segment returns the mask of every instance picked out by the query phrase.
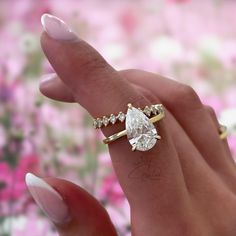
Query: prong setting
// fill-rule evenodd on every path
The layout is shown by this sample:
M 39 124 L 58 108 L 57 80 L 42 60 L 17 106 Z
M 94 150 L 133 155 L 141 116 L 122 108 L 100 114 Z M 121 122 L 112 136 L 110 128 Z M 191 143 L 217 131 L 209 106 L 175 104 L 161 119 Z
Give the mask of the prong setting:
M 127 107 L 131 109 L 133 107 L 131 103 L 130 102 L 127 106 L 129 106 Z

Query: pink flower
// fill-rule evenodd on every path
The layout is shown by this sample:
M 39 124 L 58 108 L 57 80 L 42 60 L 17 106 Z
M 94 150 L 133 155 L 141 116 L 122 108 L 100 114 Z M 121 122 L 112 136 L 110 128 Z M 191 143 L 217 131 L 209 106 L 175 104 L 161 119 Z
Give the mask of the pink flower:
M 118 205 L 124 201 L 125 197 L 123 192 L 119 184 L 115 175 L 113 174 L 106 176 L 103 181 L 101 188 L 101 193 L 100 193 L 103 200 L 107 201 L 111 204 Z
M 0 165 L 0 201 L 4 201 L 2 200 L 9 201 L 16 200 L 22 196 L 25 192 L 26 191 L 26 187 L 24 179 L 27 172 L 32 172 L 37 173 L 38 171 L 38 167 L 39 165 L 37 156 L 33 155 L 29 155 L 21 158 L 19 163 L 16 169 L 12 169 L 6 162 L 1 162 Z
M 1 149 L 5 146 L 7 142 L 6 133 L 3 127 L 0 126 L 0 158 L 1 156 Z
M 229 137 L 228 140 L 229 145 L 232 153 L 233 155 L 234 160 L 236 161 L 236 136 L 233 136 L 233 135 Z
M 8 19 L 6 20 L 11 21 L 19 21 L 22 23 L 24 23 L 24 27 L 26 27 L 30 29 L 30 30 L 34 30 L 40 27 L 39 23 L 41 15 L 46 12 L 50 12 L 51 10 L 49 1 L 45 0 L 40 1 L 40 5 L 39 3 L 31 0 L 25 0 L 21 1 L 13 0 L 12 4 L 7 4 L 8 9 L 5 10 L 11 13 L 7 15 Z
M 39 159 L 37 155 L 33 154 L 29 154 L 27 155 L 21 158 L 21 159 L 16 170 L 15 169 L 16 175 L 18 179 L 19 180 L 24 182 L 25 175 L 27 172 L 31 172 L 35 173 L 35 174 L 39 172 Z
M 35 214 L 35 209 L 33 209 L 34 211 L 26 215 L 13 218 L 12 221 L 12 231 L 11 235 L 14 236 L 31 236 L 32 234 L 32 229 L 33 231 L 33 235 L 36 236 L 43 236 L 41 235 L 50 236 L 56 236 L 59 234 L 53 230 L 51 225 L 48 221 L 48 220 L 42 217 Z
M 219 114 L 222 110 L 224 107 L 224 105 L 222 99 L 221 99 L 217 96 L 208 96 L 204 97 L 201 99 L 204 104 L 210 106 L 215 110 L 216 114 Z
M 191 1 L 189 0 L 168 0 L 169 2 L 178 3 L 186 3 Z
M 137 16 L 137 15 L 132 8 L 127 8 L 126 10 L 121 13 L 120 18 L 120 23 L 122 27 L 125 32 L 125 33 L 130 34 L 134 33 L 134 32 L 138 25 Z

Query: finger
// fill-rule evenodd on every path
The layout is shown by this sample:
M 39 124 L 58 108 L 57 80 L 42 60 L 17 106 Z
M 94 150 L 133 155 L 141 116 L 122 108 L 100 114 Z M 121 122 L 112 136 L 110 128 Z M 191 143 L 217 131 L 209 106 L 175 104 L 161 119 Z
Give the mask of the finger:
M 230 186 L 235 178 L 235 168 L 229 160 L 224 156 L 228 155 L 223 144 L 221 139 L 219 137 L 218 131 L 208 112 L 204 108 L 204 107 L 196 93 L 188 86 L 160 76 L 142 71 L 132 70 L 123 71 L 123 75 L 127 77 L 130 82 L 134 82 L 139 85 L 149 89 L 152 92 L 156 94 L 163 103 L 174 116 L 178 122 L 183 128 L 189 137 L 201 153 L 206 162 L 218 173 L 225 179 L 229 180 Z
M 217 130 L 221 129 L 220 128 L 220 124 L 219 124 L 217 116 L 214 109 L 211 106 L 205 105 L 205 108 L 210 115 L 212 119 L 212 120 L 214 123 Z M 235 162 L 231 154 L 230 148 L 228 144 L 227 139 L 223 139 L 222 141 L 225 147 L 228 154 L 227 156 L 232 163 L 233 164 L 235 165 Z
M 91 236 L 115 236 L 117 235 L 114 227 L 106 211 L 94 197 L 93 197 L 84 190 L 74 184 L 64 180 L 53 178 L 49 178 L 41 179 L 30 173 L 26 174 L 26 183 L 33 198 L 42 210 L 55 225 L 61 236 L 74 236 L 78 235 Z
M 116 114 L 120 111 L 126 112 L 128 103 L 132 103 L 135 107 L 143 107 L 151 103 L 141 95 L 109 65 L 101 56 L 101 55 L 85 42 L 72 35 L 69 40 L 63 40 L 58 37 L 58 31 L 62 31 L 59 35 L 64 35 L 65 24 L 55 18 L 49 17 L 44 20 L 44 25 L 47 32 L 43 33 L 41 41 L 44 52 L 53 67 L 55 71 L 72 93 L 75 100 L 81 104 L 94 117 L 99 117 L 113 113 Z M 185 193 L 186 196 L 186 191 L 180 165 L 177 154 L 170 136 L 166 129 L 165 120 L 158 123 L 158 129 L 162 138 L 158 144 L 154 148 L 147 152 L 132 152 L 129 144 L 126 139 L 120 139 L 112 143 L 109 147 L 113 165 L 121 185 L 131 205 L 141 208 L 145 208 L 145 211 L 150 213 L 153 209 L 150 198 L 158 199 L 158 208 L 164 205 L 167 207 L 176 207 L 176 195 L 180 200 Z M 108 136 L 124 129 L 123 124 L 117 124 L 103 129 L 104 134 Z M 51 28 L 52 23 L 47 23 L 53 21 L 60 29 L 54 32 L 56 30 Z M 158 184 L 152 184 L 156 180 Z M 72 32 L 67 29 L 67 32 Z M 67 37 L 63 36 L 63 39 Z
M 213 170 L 206 163 L 202 158 L 201 154 L 195 146 L 184 130 L 180 125 L 172 114 L 166 109 L 166 118 L 170 131 L 173 140 L 180 160 L 181 166 L 184 176 L 186 185 L 191 195 L 194 196 L 196 193 L 199 199 L 200 196 L 204 202 L 205 200 L 205 191 L 201 191 L 206 188 L 210 191 L 214 191 L 215 185 L 215 175 Z M 156 94 L 149 91 L 144 87 L 140 87 L 140 86 L 134 83 L 133 85 L 139 90 L 154 103 L 155 103 L 158 98 Z M 146 79 L 148 78 L 148 74 L 145 78 Z M 202 192 L 204 194 L 198 194 Z
M 53 73 L 52 74 L 48 74 L 43 76 L 41 83 L 40 81 L 40 86 L 39 88 L 42 94 L 49 98 L 59 101 L 73 103 L 71 102 L 75 102 L 72 93 L 68 87 L 58 78 L 57 74 Z
M 41 81 L 40 80 L 40 84 L 39 88 L 41 93 L 45 96 L 51 99 L 63 102 L 67 102 L 71 103 L 76 102 L 71 91 L 68 88 L 57 75 L 58 74 L 53 73 L 53 74 L 44 75 Z M 150 94 L 148 90 L 140 87 L 139 85 L 138 88 L 134 85 L 134 87 L 135 91 L 137 88 L 144 96 L 145 97 L 150 97 Z
M 184 174 L 187 187 L 191 192 L 193 186 L 199 186 L 199 184 L 193 184 L 199 182 L 199 176 L 206 176 L 206 173 L 210 174 L 209 170 L 204 164 L 201 160 L 200 154 L 196 148 L 189 139 L 183 129 L 178 123 L 172 115 L 167 111 L 166 118 L 169 128 L 171 134 L 175 144 L 179 157 L 181 163 L 181 167 Z M 158 97 L 143 86 L 138 85 L 133 83 L 133 87 L 145 96 L 150 101 L 154 104 L 158 102 Z M 48 89 L 48 87 L 45 88 L 46 91 L 41 92 L 49 94 L 49 98 L 55 99 L 59 97 L 54 95 L 49 91 L 54 91 L 54 87 L 59 83 L 55 80 L 61 80 L 57 77 L 52 79 L 55 81 L 49 84 L 52 88 Z M 69 95 L 65 95 L 67 91 L 63 88 L 66 86 L 60 83 L 61 87 L 58 91 L 61 97 L 69 97 Z M 41 85 L 42 89 L 45 87 Z M 129 77 L 129 75 L 126 76 Z
M 85 107 L 90 112 L 92 116 L 97 117 L 103 116 L 105 114 L 109 111 L 113 113 L 117 112 L 118 108 L 123 107 L 127 100 L 131 100 L 142 99 L 139 95 L 130 90 L 127 82 L 121 79 L 113 68 L 109 65 L 106 62 L 90 45 L 80 39 L 73 33 L 68 40 L 63 40 L 67 37 L 63 35 L 63 39 L 59 38 L 55 39 L 58 35 L 55 36 L 54 30 L 48 29 L 53 25 L 52 21 L 59 22 L 53 17 L 46 16 L 41 19 L 43 19 L 44 25 L 48 33 L 44 32 L 41 38 L 41 44 L 45 54 L 62 81 L 72 93 L 75 100 L 79 100 L 81 105 Z M 105 99 L 101 96 L 104 91 L 105 93 Z M 94 106 L 97 102 L 99 98 L 98 106 Z M 66 33 L 63 31 L 60 36 Z M 115 88 L 120 87 L 119 91 Z M 58 53 L 60 53 L 60 57 L 58 57 Z

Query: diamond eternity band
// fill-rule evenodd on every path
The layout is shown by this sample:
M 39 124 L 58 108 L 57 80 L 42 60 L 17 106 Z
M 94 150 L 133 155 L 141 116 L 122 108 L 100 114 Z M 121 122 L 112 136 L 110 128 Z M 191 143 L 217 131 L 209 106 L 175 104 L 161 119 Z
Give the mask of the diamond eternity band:
M 113 125 L 118 122 L 124 122 L 126 118 L 126 114 L 122 112 L 120 112 L 116 115 L 112 114 L 108 116 L 104 116 L 100 118 L 93 119 L 93 125 L 95 129 L 100 129 L 100 128 L 108 126 L 109 124 Z M 163 113 L 163 105 L 161 104 L 154 104 L 156 105 L 146 106 L 143 109 L 139 108 L 137 109 L 141 111 L 148 117 L 151 117 L 158 114 Z

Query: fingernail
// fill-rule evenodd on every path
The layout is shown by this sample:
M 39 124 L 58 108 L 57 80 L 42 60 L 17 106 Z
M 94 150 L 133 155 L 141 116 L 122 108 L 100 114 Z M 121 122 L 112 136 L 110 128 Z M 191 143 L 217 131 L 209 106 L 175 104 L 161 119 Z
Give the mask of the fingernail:
M 31 194 L 35 201 L 45 214 L 55 223 L 59 224 L 63 224 L 67 223 L 70 219 L 68 208 L 64 201 L 62 197 L 58 192 L 42 179 L 30 173 L 27 173 L 25 179 L 28 188 Z
M 48 84 L 52 82 L 57 78 L 57 74 L 55 73 L 49 73 L 51 74 L 46 74 L 42 76 L 40 83 L 40 85 L 44 85 Z
M 48 14 L 43 14 L 41 17 L 41 22 L 44 29 L 48 34 L 51 38 L 58 40 L 73 40 L 78 38 L 76 34 L 70 29 L 64 21 L 52 15 Z

